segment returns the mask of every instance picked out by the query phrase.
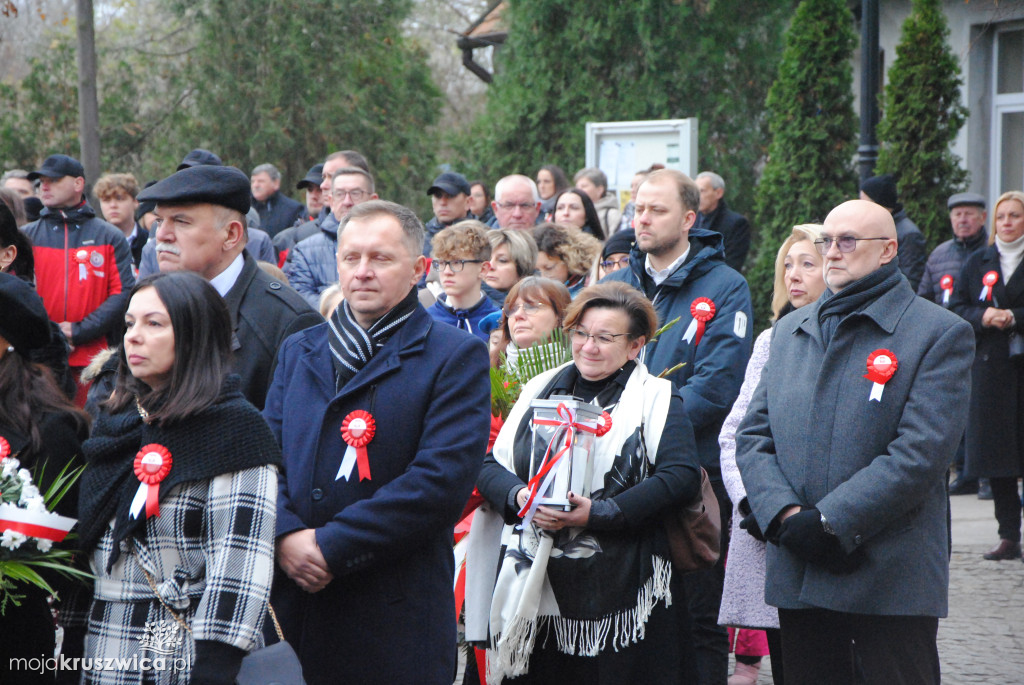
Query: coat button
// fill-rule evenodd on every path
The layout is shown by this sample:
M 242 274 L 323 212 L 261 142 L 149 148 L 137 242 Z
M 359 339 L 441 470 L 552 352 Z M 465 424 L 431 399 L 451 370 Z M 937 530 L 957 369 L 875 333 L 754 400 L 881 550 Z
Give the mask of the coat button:
M 318 501 L 322 500 L 324 495 L 323 490 L 319 488 L 312 489 L 311 496 L 314 501 Z
M 862 544 L 863 540 L 862 536 L 858 534 L 854 536 L 853 540 L 856 546 L 857 544 L 858 546 Z
M 280 282 L 274 281 L 269 284 L 269 288 L 273 290 L 279 290 L 282 288 L 282 284 Z

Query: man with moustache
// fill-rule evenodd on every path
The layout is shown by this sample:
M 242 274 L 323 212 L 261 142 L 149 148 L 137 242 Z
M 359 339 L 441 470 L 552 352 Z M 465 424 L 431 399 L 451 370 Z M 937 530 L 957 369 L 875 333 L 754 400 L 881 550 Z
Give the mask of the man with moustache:
M 854 200 L 839 205 L 826 217 L 817 247 L 825 258 L 824 275 L 827 289 L 818 301 L 780 319 L 775 325 L 769 358 L 736 438 L 738 463 L 753 512 L 747 525 L 768 539 L 765 601 L 779 609 L 786 683 L 940 683 L 936 637 L 939 617 L 946 616 L 949 574 L 946 471 L 966 423 L 974 338 L 971 326 L 955 314 L 916 296 L 898 268 L 896 226 L 890 211 L 872 202 Z

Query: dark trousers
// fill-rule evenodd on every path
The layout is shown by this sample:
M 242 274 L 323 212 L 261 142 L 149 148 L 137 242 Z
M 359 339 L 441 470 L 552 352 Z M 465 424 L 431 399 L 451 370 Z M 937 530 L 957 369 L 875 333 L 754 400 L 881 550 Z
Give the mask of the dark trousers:
M 720 506 L 722 521 L 721 555 L 717 563 L 710 569 L 688 573 L 681 577 L 690 616 L 692 620 L 692 636 L 700 685 L 726 685 L 728 677 L 728 662 L 729 646 L 727 630 L 718 624 L 718 620 L 724 584 L 725 552 L 728 548 L 729 520 L 732 510 L 732 505 L 718 471 L 708 470 L 709 478 Z
M 1011 477 L 990 478 L 990 483 L 993 495 L 993 501 L 1000 539 L 1008 540 L 1015 542 L 1021 542 L 1021 524 L 1022 508 L 1021 499 L 1018 493 L 1018 479 L 1015 475 Z
M 786 685 L 854 685 L 938 685 L 940 681 L 940 668 L 936 642 L 938 619 L 934 617 L 904 616 L 881 616 L 838 612 L 822 609 L 779 609 Z

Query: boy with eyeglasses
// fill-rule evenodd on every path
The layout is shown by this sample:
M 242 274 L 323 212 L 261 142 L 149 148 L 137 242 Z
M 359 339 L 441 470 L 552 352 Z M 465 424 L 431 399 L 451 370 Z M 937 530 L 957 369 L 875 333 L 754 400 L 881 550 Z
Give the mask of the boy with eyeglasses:
M 487 343 L 489 335 L 480 328 L 481 319 L 501 309 L 482 292 L 483 276 L 490 268 L 491 245 L 485 230 L 474 222 L 463 222 L 442 230 L 431 240 L 432 256 L 431 269 L 435 271 L 444 292 L 427 311 L 436 320 L 465 330 Z

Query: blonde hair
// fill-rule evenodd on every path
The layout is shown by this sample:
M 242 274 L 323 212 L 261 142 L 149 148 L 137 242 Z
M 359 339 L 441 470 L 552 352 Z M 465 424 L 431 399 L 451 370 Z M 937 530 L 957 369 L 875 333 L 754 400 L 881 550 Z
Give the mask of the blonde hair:
M 789 301 L 784 281 L 785 259 L 791 247 L 797 242 L 808 241 L 812 243 L 820 238 L 822 226 L 818 224 L 803 224 L 794 226 L 790 234 L 783 243 L 778 252 L 775 263 L 774 286 L 772 304 L 773 320 L 777 319 L 781 311 Z M 814 253 L 818 255 L 816 247 Z
M 443 229 L 434 236 L 431 241 L 431 251 L 432 257 L 443 259 L 465 259 L 488 260 L 491 255 L 491 243 L 487 235 L 487 229 L 482 223 L 474 220 L 467 220 Z
M 538 251 L 557 258 L 566 264 L 570 276 L 586 275 L 591 267 L 596 256 L 600 254 L 602 245 L 600 241 L 574 226 L 552 223 L 542 223 L 535 228 L 533 234 L 538 247 Z
M 119 194 L 123 194 L 135 199 L 139 193 L 139 185 L 134 175 L 127 173 L 115 173 L 105 175 L 98 179 L 93 189 L 94 195 L 101 200 L 105 200 L 111 197 Z
M 988 245 L 994 244 L 996 236 L 996 215 L 999 205 L 1003 202 L 1009 200 L 1016 200 L 1021 203 L 1023 209 L 1024 207 L 1024 192 L 1014 190 L 1003 193 L 994 204 L 992 214 L 992 225 L 988 241 Z
M 324 319 L 329 319 L 335 310 L 344 299 L 344 294 L 339 283 L 334 283 L 323 290 L 319 296 L 318 309 Z

